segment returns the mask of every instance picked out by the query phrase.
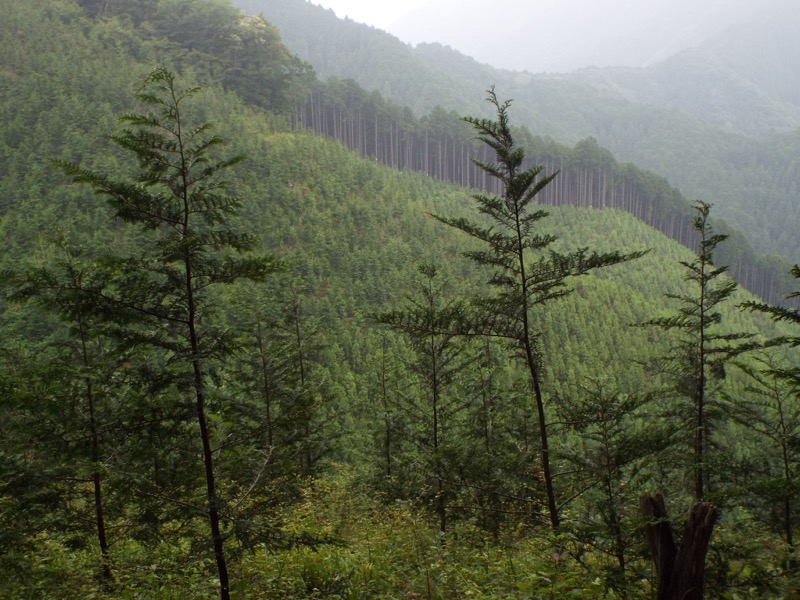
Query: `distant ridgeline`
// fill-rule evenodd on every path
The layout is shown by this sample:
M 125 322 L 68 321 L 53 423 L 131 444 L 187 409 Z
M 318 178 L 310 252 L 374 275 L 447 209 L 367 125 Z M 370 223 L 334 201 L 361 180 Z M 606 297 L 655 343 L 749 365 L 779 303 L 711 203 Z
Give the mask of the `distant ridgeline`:
M 438 107 L 425 117 L 418 118 L 410 110 L 385 101 L 378 92 L 368 93 L 352 80 L 333 79 L 314 85 L 305 104 L 296 108 L 292 120 L 292 128 L 304 128 L 335 139 L 361 155 L 396 169 L 417 171 L 462 186 L 498 194 L 497 179 L 490 178 L 473 164 L 472 160 L 493 161 L 485 146 L 471 139 L 471 130 L 454 111 L 448 112 Z M 538 197 L 540 203 L 550 205 L 572 205 L 596 208 L 621 208 L 670 238 L 695 251 L 697 239 L 691 225 L 692 212 L 689 201 L 663 177 L 630 164 L 619 162 L 592 138 L 581 141 L 572 149 L 550 139 L 532 135 L 527 129 L 521 128 L 516 131 L 517 141 L 525 147 L 531 164 L 545 165 L 545 174 L 558 170 L 561 174 Z M 792 263 L 782 256 L 757 254 L 742 233 L 717 219 L 715 229 L 730 236 L 718 249 L 716 258 L 719 265 L 728 265 L 733 276 L 742 286 L 771 304 L 781 304 L 793 289 L 789 271 Z

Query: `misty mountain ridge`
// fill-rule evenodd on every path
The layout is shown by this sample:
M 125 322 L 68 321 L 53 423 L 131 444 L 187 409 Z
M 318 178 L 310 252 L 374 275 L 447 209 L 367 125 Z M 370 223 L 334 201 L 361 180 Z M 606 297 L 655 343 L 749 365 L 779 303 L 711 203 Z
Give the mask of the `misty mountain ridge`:
M 512 0 L 500 0 L 493 3 L 491 11 L 481 10 L 480 16 L 457 0 L 430 0 L 427 4 L 396 21 L 387 29 L 399 38 L 413 43 L 439 41 L 485 62 L 501 68 L 534 72 L 570 72 L 586 66 L 648 66 L 690 47 L 697 46 L 728 28 L 749 21 L 757 12 L 765 10 L 765 3 L 754 3 L 750 0 L 712 0 L 701 5 L 687 0 L 648 2 L 631 2 L 627 0 L 615 0 L 599 3 L 589 0 L 562 2 L 547 0 L 521 4 Z M 498 45 L 496 36 L 487 32 L 502 32 L 503 43 Z
M 704 14 L 713 8 L 726 17 L 714 23 L 701 44 L 642 67 L 589 67 L 568 73 L 552 74 L 497 69 L 437 42 L 412 46 L 381 30 L 336 17 L 334 12 L 303 0 L 235 0 L 238 6 L 273 22 L 289 49 L 311 64 L 321 78 L 349 79 L 422 116 L 439 106 L 462 115 L 487 116 L 484 90 L 493 84 L 502 98 L 513 98 L 515 123 L 569 146 L 592 136 L 619 159 L 662 174 L 688 198 L 699 198 L 715 204 L 719 216 L 745 232 L 752 246 L 761 252 L 781 254 L 796 263 L 800 245 L 797 233 L 800 221 L 797 191 L 800 170 L 795 149 L 800 145 L 800 101 L 800 65 L 790 57 L 799 56 L 800 11 L 788 0 L 776 0 L 756 7 L 751 3 L 716 2 L 706 6 Z M 483 36 L 506 49 L 512 36 L 505 28 Z M 507 5 L 501 0 L 496 9 L 501 13 Z M 487 31 L 492 22 L 487 14 Z
M 574 74 L 600 88 L 611 89 L 631 101 L 679 109 L 717 127 L 752 135 L 762 135 L 772 131 L 788 130 L 800 126 L 800 69 L 793 57 L 800 56 L 800 14 L 797 7 L 775 2 L 769 10 L 764 10 L 746 23 L 738 23 L 711 37 L 699 46 L 688 48 L 646 67 L 639 68 L 625 67 L 589 68 L 578 71 Z
M 414 21 L 418 43 L 412 44 L 379 29 L 337 17 L 333 11 L 303 0 L 237 0 L 233 3 L 251 14 L 262 14 L 277 26 L 287 47 L 312 64 L 320 77 L 352 78 L 367 89 L 373 89 L 423 115 L 439 104 L 462 113 L 479 114 L 484 111 L 483 90 L 493 84 L 510 97 L 524 99 L 516 90 L 535 79 L 572 81 L 586 93 L 599 92 L 608 100 L 620 99 L 680 111 L 723 130 L 759 136 L 792 129 L 800 124 L 800 65 L 790 58 L 800 55 L 800 8 L 789 0 L 771 0 L 756 5 L 750 0 L 714 0 L 699 9 L 687 0 L 647 7 L 621 0 L 599 5 L 583 0 L 568 3 L 540 2 L 528 7 L 501 0 L 480 19 L 482 31 L 473 31 L 476 19 L 453 0 L 437 0 L 409 14 L 392 30 L 405 30 Z M 497 53 L 494 57 L 479 51 L 469 54 L 462 48 L 479 43 Z M 412 70 L 427 77 L 419 87 L 406 76 Z M 458 30 L 472 42 L 459 44 L 448 32 Z M 596 133 L 586 129 L 560 141 L 569 141 Z M 377 81 L 374 74 L 388 63 L 393 67 Z M 485 31 L 502 31 L 502 44 Z M 496 19 L 516 15 L 510 24 Z M 569 29 L 550 25 L 570 21 Z

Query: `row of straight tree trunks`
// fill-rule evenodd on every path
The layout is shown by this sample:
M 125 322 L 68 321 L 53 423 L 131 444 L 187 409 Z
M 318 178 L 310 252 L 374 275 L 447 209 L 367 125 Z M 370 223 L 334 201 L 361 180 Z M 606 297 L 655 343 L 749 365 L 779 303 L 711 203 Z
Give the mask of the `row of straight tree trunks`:
M 467 129 L 450 114 L 443 111 L 428 118 L 418 119 L 407 109 L 391 109 L 379 98 L 362 92 L 356 99 L 351 89 L 348 97 L 331 100 L 325 90 L 314 90 L 304 105 L 297 108 L 292 121 L 294 127 L 312 130 L 317 134 L 333 138 L 360 155 L 395 169 L 415 171 L 462 186 L 501 195 L 497 181 L 475 166 L 472 159 L 486 161 L 491 159 L 486 148 L 471 140 Z M 544 164 L 546 174 L 558 170 L 561 175 L 539 195 L 540 203 L 554 206 L 571 205 L 597 209 L 620 208 L 672 239 L 690 248 L 696 244 L 696 237 L 690 226 L 689 207 L 665 181 L 642 175 L 642 171 L 616 162 L 610 154 L 592 143 L 580 143 L 573 156 L 565 157 L 554 150 L 550 156 L 529 152 L 531 164 Z M 765 269 L 747 256 L 723 256 L 719 260 L 731 266 L 730 272 L 742 286 L 769 303 L 779 304 L 787 293 L 784 273 L 779 269 Z

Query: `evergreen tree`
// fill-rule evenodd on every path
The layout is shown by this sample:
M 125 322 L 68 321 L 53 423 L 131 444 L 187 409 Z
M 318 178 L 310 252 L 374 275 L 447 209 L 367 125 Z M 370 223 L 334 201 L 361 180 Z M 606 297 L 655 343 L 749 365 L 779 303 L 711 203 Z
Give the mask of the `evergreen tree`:
M 448 450 L 456 436 L 453 427 L 454 416 L 463 409 L 465 402 L 456 395 L 448 393 L 469 361 L 463 344 L 455 333 L 464 317 L 465 307 L 462 302 L 443 300 L 443 287 L 437 280 L 437 269 L 431 265 L 424 264 L 418 268 L 422 278 L 418 295 L 410 297 L 408 308 L 381 314 L 377 317 L 378 321 L 406 334 L 409 338 L 415 354 L 413 369 L 420 383 L 421 404 L 407 403 L 408 413 L 417 423 L 419 433 L 417 441 L 425 470 L 435 478 L 434 503 L 441 533 L 447 530 L 447 500 L 451 493 L 447 489 L 447 481 L 452 478 L 448 468 Z
M 254 286 L 246 286 L 233 298 L 232 305 L 236 308 L 241 336 L 248 346 L 242 348 L 230 374 L 236 380 L 240 398 L 229 407 L 229 418 L 237 422 L 237 426 L 258 454 L 265 453 L 272 477 L 296 472 L 296 450 L 291 448 L 288 439 L 293 424 L 290 415 L 284 413 L 297 386 L 297 365 L 291 351 L 291 341 L 286 339 L 287 335 L 281 335 L 285 309 L 275 293 L 265 291 L 266 285 L 259 289 Z M 244 455 L 241 460 L 248 461 Z
M 313 476 L 318 461 L 330 450 L 330 440 L 326 436 L 326 421 L 324 413 L 326 397 L 318 371 L 322 348 L 321 337 L 317 320 L 306 314 L 304 298 L 300 291 L 290 284 L 284 297 L 280 302 L 280 311 L 269 324 L 271 337 L 284 354 L 283 358 L 288 366 L 280 406 L 282 417 L 282 442 L 291 452 L 300 473 L 306 476 Z
M 135 155 L 141 171 L 134 181 L 114 178 L 69 164 L 61 165 L 73 181 L 89 185 L 97 194 L 106 197 L 116 217 L 139 228 L 145 234 L 144 249 L 139 256 L 120 257 L 109 262 L 116 272 L 114 292 L 101 296 L 110 317 L 120 325 L 120 334 L 130 345 L 144 345 L 165 350 L 172 384 L 191 397 L 198 428 L 205 481 L 205 506 L 220 583 L 220 597 L 229 598 L 230 588 L 221 518 L 225 504 L 219 493 L 214 461 L 215 432 L 208 414 L 214 368 L 233 352 L 231 336 L 214 321 L 214 287 L 241 279 L 262 279 L 275 268 L 270 257 L 242 255 L 255 247 L 254 237 L 236 232 L 228 222 L 236 215 L 241 201 L 227 193 L 219 174 L 245 157 L 214 159 L 212 153 L 224 140 L 210 133 L 211 125 L 192 126 L 184 105 L 197 93 L 199 88 L 179 89 L 172 73 L 162 68 L 151 72 L 137 98 L 152 110 L 145 114 L 128 114 L 121 118 L 129 127 L 110 139 Z
M 439 221 L 461 230 L 481 242 L 487 249 L 465 253 L 470 259 L 494 271 L 487 284 L 497 291 L 492 295 L 475 298 L 477 315 L 469 329 L 472 334 L 501 337 L 511 342 L 514 353 L 524 361 L 536 407 L 539 435 L 539 455 L 547 500 L 548 513 L 552 528 L 556 530 L 561 522 L 551 466 L 548 421 L 543 383 L 543 359 L 535 310 L 554 300 L 570 294 L 567 278 L 587 273 L 593 269 L 613 265 L 638 257 L 641 253 L 626 254 L 589 252 L 584 248 L 564 254 L 549 249 L 557 237 L 540 231 L 536 225 L 549 214 L 536 206 L 535 198 L 558 174 L 542 175 L 544 166 L 525 167 L 525 151 L 515 144 L 510 127 L 508 112 L 510 101 L 499 103 L 494 89 L 490 89 L 488 99 L 496 110 L 497 120 L 468 117 L 464 120 L 473 126 L 479 140 L 494 151 L 496 164 L 475 160 L 476 165 L 499 183 L 502 195 L 478 194 L 474 196 L 480 213 L 487 218 L 489 224 L 464 218 L 447 218 L 434 215 Z
M 598 382 L 593 382 L 578 397 L 564 399 L 557 412 L 573 434 L 559 450 L 559 455 L 569 467 L 575 493 L 580 499 L 580 506 L 574 513 L 573 531 L 579 541 L 589 544 L 610 557 L 615 563 L 604 568 L 606 586 L 627 599 L 630 581 L 629 564 L 633 547 L 640 545 L 638 527 L 634 513 L 636 484 L 646 477 L 646 462 L 668 445 L 669 425 L 648 418 L 647 413 L 656 396 L 652 393 L 624 394 L 617 391 L 608 391 Z
M 698 201 L 694 207 L 696 213 L 691 225 L 699 237 L 699 248 L 693 261 L 679 261 L 686 270 L 685 277 L 692 289 L 685 294 L 666 293 L 666 297 L 680 301 L 680 307 L 676 314 L 649 320 L 643 325 L 679 331 L 681 335 L 667 355 L 660 360 L 662 367 L 675 378 L 675 390 L 679 397 L 690 400 L 691 408 L 688 414 L 683 414 L 681 421 L 689 424 L 691 432 L 692 467 L 695 501 L 703 500 L 708 480 L 707 457 L 710 427 L 707 416 L 712 384 L 725 376 L 724 365 L 734 354 L 744 349 L 735 343 L 748 338 L 748 334 L 719 333 L 718 328 L 722 321 L 721 305 L 730 298 L 738 286 L 732 278 L 723 277 L 728 267 L 717 267 L 712 263 L 717 246 L 728 236 L 714 233 L 708 220 L 710 204 Z
M 755 435 L 749 448 L 747 470 L 737 465 L 746 475 L 741 481 L 759 508 L 767 514 L 771 525 L 782 534 L 791 554 L 795 550 L 794 527 L 796 515 L 799 485 L 797 470 L 800 446 L 800 409 L 797 396 L 797 388 L 786 381 L 785 375 L 792 370 L 784 366 L 774 355 L 758 356 L 754 362 L 736 362 L 738 366 L 749 376 L 750 382 L 742 396 L 732 397 L 726 395 L 728 410 L 735 421 Z M 736 439 L 740 454 L 746 442 Z
M 742 304 L 742 308 L 766 314 L 777 322 L 783 322 L 795 325 L 800 325 L 800 312 L 797 308 L 797 298 L 800 298 L 800 291 L 796 291 L 787 296 L 785 305 L 772 305 L 761 302 L 750 301 Z M 794 367 L 776 369 L 774 374 L 786 381 L 796 388 L 800 385 L 800 367 Z M 785 335 L 771 340 L 766 344 L 771 347 L 780 346 L 787 346 L 792 349 L 800 346 L 800 335 Z M 794 265 L 789 273 L 796 279 L 800 279 L 800 265 Z
M 401 446 L 401 440 L 403 435 L 401 409 L 399 405 L 399 391 L 401 380 L 397 373 L 399 369 L 395 363 L 396 358 L 391 355 L 388 347 L 389 343 L 388 334 L 384 333 L 380 339 L 380 353 L 376 370 L 374 374 L 377 380 L 373 385 L 372 396 L 380 407 L 380 433 L 376 434 L 377 444 L 381 450 L 381 466 L 380 471 L 387 486 L 391 486 L 395 473 L 396 454 Z
M 101 381 L 111 379 L 113 368 L 109 368 L 108 353 L 102 347 L 102 324 L 98 322 L 96 311 L 96 297 L 102 293 L 108 283 L 109 275 L 82 263 L 81 258 L 72 248 L 64 247 L 65 257 L 58 260 L 53 268 L 44 267 L 32 268 L 22 273 L 4 272 L 1 278 L 16 288 L 8 298 L 13 301 L 33 299 L 45 309 L 55 314 L 68 325 L 70 356 L 60 366 L 68 376 L 64 378 L 67 389 L 79 387 L 78 394 L 83 400 L 76 412 L 80 415 L 76 421 L 66 425 L 66 436 L 87 441 L 86 448 L 78 454 L 88 455 L 93 494 L 94 518 L 97 539 L 102 559 L 101 566 L 104 579 L 111 580 L 112 576 L 106 526 L 102 462 L 103 458 L 101 424 L 109 418 L 103 415 L 100 406 L 105 395 Z M 62 414 L 69 414 L 67 407 L 61 407 Z M 74 470 L 81 471 L 79 465 Z
M 463 504 L 474 510 L 481 527 L 490 533 L 495 541 L 499 540 L 502 525 L 514 514 L 530 514 L 532 504 L 529 492 L 534 484 L 530 469 L 531 455 L 527 442 L 529 436 L 526 428 L 530 410 L 525 401 L 529 396 L 518 376 L 518 371 L 505 361 L 505 350 L 499 341 L 485 336 L 476 347 L 476 357 L 465 377 L 464 392 L 469 400 L 466 410 L 465 429 L 460 435 L 461 447 L 459 454 L 460 480 L 467 494 Z
M 783 506 L 783 521 L 786 541 L 790 548 L 794 548 L 793 527 L 793 502 L 796 498 L 797 483 L 794 473 L 794 456 L 798 447 L 797 433 L 798 425 L 798 394 L 800 390 L 800 367 L 794 359 L 791 364 L 781 364 L 770 360 L 760 371 L 745 367 L 752 380 L 752 387 L 756 394 L 753 404 L 756 411 L 752 414 L 752 410 L 744 413 L 746 424 L 780 448 L 781 466 L 777 477 L 778 485 L 770 486 L 773 497 L 777 496 Z M 800 312 L 797 308 L 796 299 L 800 297 L 800 292 L 793 292 L 787 296 L 785 305 L 771 305 L 761 302 L 749 301 L 742 304 L 743 309 L 764 313 L 777 322 L 800 325 Z M 793 349 L 800 346 L 800 335 L 785 335 L 766 341 L 766 347 L 786 347 Z M 789 273 L 796 279 L 800 279 L 800 265 L 794 265 Z M 742 408 L 749 408 L 746 403 Z

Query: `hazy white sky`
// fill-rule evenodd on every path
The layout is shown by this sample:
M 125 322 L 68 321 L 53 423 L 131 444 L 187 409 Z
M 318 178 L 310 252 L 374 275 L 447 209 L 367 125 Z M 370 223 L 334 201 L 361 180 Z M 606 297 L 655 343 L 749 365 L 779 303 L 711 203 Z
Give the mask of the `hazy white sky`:
M 355 21 L 371 25 L 384 30 L 388 28 L 390 24 L 402 16 L 424 5 L 427 0 L 405 0 L 401 2 L 396 2 L 384 0 L 311 0 L 316 4 L 332 9 L 339 18 L 349 17 Z
M 535 72 L 566 72 L 585 66 L 646 66 L 699 43 L 736 22 L 745 22 L 753 12 L 771 4 L 797 5 L 797 0 L 645 0 L 489 0 L 360 0 L 309 0 L 313 3 L 333 10 L 340 19 L 346 17 L 391 33 L 406 43 L 437 42 L 451 47 L 479 61 L 498 67 Z M 503 32 L 498 37 L 490 32 Z

